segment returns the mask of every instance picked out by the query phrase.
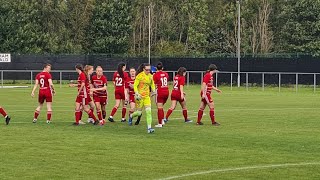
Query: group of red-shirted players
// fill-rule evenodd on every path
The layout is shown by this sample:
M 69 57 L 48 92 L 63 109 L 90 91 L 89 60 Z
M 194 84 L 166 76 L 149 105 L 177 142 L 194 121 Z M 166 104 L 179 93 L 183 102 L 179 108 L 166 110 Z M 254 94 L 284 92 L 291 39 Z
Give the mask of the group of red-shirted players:
M 155 127 L 163 127 L 164 124 L 169 121 L 169 118 L 175 108 L 176 108 L 177 102 L 179 102 L 182 108 L 182 113 L 186 124 L 187 123 L 191 123 L 192 121 L 188 119 L 188 113 L 186 105 L 186 101 L 184 89 L 186 72 L 186 68 L 182 67 L 179 68 L 177 74 L 173 79 L 173 88 L 171 94 L 171 106 L 167 112 L 164 118 L 164 112 L 163 107 L 167 100 L 169 96 L 169 92 L 168 83 L 169 77 L 167 73 L 163 71 L 163 67 L 162 63 L 157 63 L 157 72 L 153 76 L 154 81 L 157 89 L 156 93 L 156 101 L 158 109 L 158 125 Z M 213 76 L 217 71 L 217 65 L 211 64 L 208 69 L 203 79 L 200 93 L 201 97 L 201 102 L 200 107 L 198 113 L 197 125 L 204 125 L 201 121 L 205 107 L 208 105 L 210 108 L 210 116 L 212 125 L 217 126 L 221 125 L 215 121 L 214 106 L 213 100 L 211 97 L 211 93 L 212 89 L 219 93 L 223 92 L 217 88 L 213 84 Z
M 87 113 L 89 118 L 87 122 L 97 125 L 104 125 L 106 122 L 106 107 L 108 99 L 107 86 L 107 78 L 103 74 L 103 70 L 101 66 L 96 67 L 96 74 L 92 76 L 94 70 L 93 66 L 88 65 L 84 66 L 79 64 L 75 66 L 75 68 L 78 74 L 77 84 L 70 84 L 71 87 L 77 87 L 78 89 L 75 106 L 75 120 L 74 125 L 86 124 L 81 120 L 83 111 Z M 156 71 L 153 75 L 153 80 L 156 87 L 156 100 L 158 120 L 156 127 L 163 127 L 164 124 L 168 122 L 170 116 L 176 107 L 178 101 L 181 106 L 185 124 L 193 121 L 188 119 L 188 113 L 186 105 L 186 93 L 184 92 L 185 78 L 187 72 L 186 68 L 182 67 L 179 68 L 177 74 L 173 79 L 173 88 L 171 94 L 171 105 L 166 114 L 164 112 L 164 106 L 169 97 L 169 86 L 168 88 L 169 76 L 164 70 L 163 64 L 159 62 L 156 67 Z M 129 75 L 126 71 L 126 64 L 122 62 L 118 64 L 117 70 L 114 74 L 112 79 L 115 89 L 114 93 L 115 99 L 115 104 L 108 118 L 109 122 L 115 122 L 113 117 L 122 103 L 122 117 L 121 122 L 126 122 L 126 108 L 128 104 L 130 105 L 129 115 L 135 111 L 135 95 L 133 86 L 136 75 L 136 71 L 133 67 L 129 69 Z M 55 93 L 50 72 L 51 68 L 51 64 L 46 64 L 41 72 L 35 77 L 35 84 L 31 94 L 33 98 L 35 94 L 35 90 L 39 87 L 38 100 L 39 104 L 35 111 L 34 116 L 33 123 L 36 123 L 42 107 L 45 101 L 47 106 L 47 123 L 51 123 L 52 109 L 52 98 Z M 198 113 L 197 125 L 204 125 L 201 121 L 205 107 L 208 105 L 210 109 L 210 116 L 212 125 L 219 126 L 220 124 L 215 121 L 214 104 L 211 95 L 211 91 L 214 90 L 221 94 L 221 91 L 213 85 L 213 76 L 217 71 L 217 65 L 211 64 L 204 76 L 200 91 L 201 101 Z M 0 108 L 0 112 L 5 118 L 7 126 L 10 122 L 10 118 L 1 106 Z M 138 125 L 142 116 L 139 116 L 135 124 Z M 94 109 L 96 109 L 96 117 L 94 114 Z

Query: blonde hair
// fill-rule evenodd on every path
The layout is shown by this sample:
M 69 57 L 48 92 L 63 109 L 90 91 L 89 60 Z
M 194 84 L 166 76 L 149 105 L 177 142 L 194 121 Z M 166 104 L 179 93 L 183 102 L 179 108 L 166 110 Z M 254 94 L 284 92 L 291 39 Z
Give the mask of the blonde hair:
M 97 65 L 96 70 L 100 68 L 103 70 L 104 69 L 100 66 L 98 66 Z
M 84 68 L 84 72 L 88 80 L 89 78 L 89 76 L 88 71 L 94 68 L 92 67 L 94 66 L 88 65 L 87 64 Z

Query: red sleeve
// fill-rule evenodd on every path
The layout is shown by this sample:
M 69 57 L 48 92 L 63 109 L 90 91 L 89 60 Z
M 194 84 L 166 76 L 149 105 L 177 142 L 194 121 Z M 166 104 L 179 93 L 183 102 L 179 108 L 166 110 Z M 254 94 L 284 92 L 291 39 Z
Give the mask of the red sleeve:
M 170 79 L 168 78 L 170 78 L 167 72 L 166 74 L 167 79 L 169 82 Z
M 153 80 L 155 83 L 157 78 L 157 74 L 156 72 L 153 76 Z
M 85 82 L 86 80 L 85 74 L 83 73 L 80 74 L 80 79 L 79 77 L 80 81 Z
M 129 82 L 130 80 L 127 72 L 124 72 L 124 82 L 125 88 L 128 88 L 130 83 Z
M 40 78 L 39 79 L 39 74 L 37 74 L 35 80 L 39 80 Z
M 47 79 L 52 79 L 52 77 L 50 73 L 47 73 Z
M 115 80 L 117 73 L 116 71 L 113 75 L 113 81 L 115 81 Z
M 106 84 L 107 84 L 107 80 L 106 76 L 103 76 L 103 83 Z
M 159 78 L 159 73 L 155 73 L 157 74 L 154 74 L 153 79 L 154 83 L 158 82 Z
M 210 81 L 210 76 L 207 74 L 204 76 L 203 83 L 208 84 Z
M 184 86 L 185 84 L 185 77 L 183 76 L 184 77 L 180 77 L 179 82 L 179 84 Z

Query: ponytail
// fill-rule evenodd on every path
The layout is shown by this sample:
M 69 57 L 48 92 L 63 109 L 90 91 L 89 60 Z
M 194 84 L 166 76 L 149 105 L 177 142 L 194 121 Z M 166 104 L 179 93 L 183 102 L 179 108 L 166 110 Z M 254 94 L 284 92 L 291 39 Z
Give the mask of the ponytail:
M 183 76 L 183 73 L 187 71 L 185 67 L 180 67 L 178 70 L 177 74 L 181 76 Z
M 137 75 L 142 72 L 143 72 L 143 71 L 146 66 L 150 66 L 150 64 L 148 63 L 142 63 L 138 68 L 136 74 Z
M 82 73 L 84 70 L 83 65 L 82 64 L 78 64 L 74 67 L 77 69 L 81 71 Z
M 120 62 L 117 67 L 117 71 L 121 78 L 124 78 L 124 72 L 122 68 L 126 65 L 124 62 Z
M 85 74 L 87 79 L 89 80 L 89 76 L 88 71 L 91 69 L 93 69 L 93 66 L 89 65 L 87 65 L 84 67 L 84 71 L 83 71 Z

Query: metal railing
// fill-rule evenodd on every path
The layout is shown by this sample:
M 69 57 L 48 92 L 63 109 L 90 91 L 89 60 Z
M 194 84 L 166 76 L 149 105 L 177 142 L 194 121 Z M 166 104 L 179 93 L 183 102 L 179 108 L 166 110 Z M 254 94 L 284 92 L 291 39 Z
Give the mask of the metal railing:
M 314 92 L 316 92 L 318 83 L 320 85 L 320 73 L 309 73 L 287 72 L 240 72 L 241 86 L 249 90 L 249 87 L 261 87 L 263 92 L 266 86 L 271 86 L 278 87 L 278 91 L 280 92 L 282 86 L 286 85 L 290 85 L 295 87 L 295 91 L 298 93 L 299 85 L 307 85 L 308 87 L 312 87 Z M 28 84 L 32 85 L 36 74 L 40 72 L 40 70 L 0 70 L 1 80 L 1 85 L 2 87 L 7 84 Z M 226 86 L 230 86 L 231 91 L 236 84 L 238 72 L 231 72 L 219 71 L 215 76 L 215 85 L 218 86 L 222 85 Z M 55 70 L 51 72 L 54 82 L 58 84 L 62 87 L 62 85 L 68 83 L 72 80 L 77 80 L 77 73 L 73 70 Z M 186 77 L 186 84 L 188 85 L 191 83 L 199 84 L 202 82 L 205 71 L 188 71 Z M 112 80 L 112 76 L 115 71 L 103 71 L 110 81 L 111 78 Z M 176 75 L 176 71 L 167 71 L 171 79 Z

